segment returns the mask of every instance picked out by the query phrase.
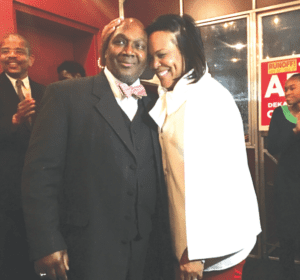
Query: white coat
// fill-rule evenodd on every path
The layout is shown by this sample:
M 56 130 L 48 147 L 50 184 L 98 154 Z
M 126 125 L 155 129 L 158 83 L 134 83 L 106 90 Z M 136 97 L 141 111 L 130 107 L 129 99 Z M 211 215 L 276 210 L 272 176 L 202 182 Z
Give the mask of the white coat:
M 251 176 L 249 170 L 245 145 L 242 119 L 240 113 L 232 96 L 229 91 L 207 73 L 196 83 L 190 84 L 186 77 L 188 73 L 175 86 L 173 92 L 161 95 L 150 114 L 161 128 L 166 115 L 175 112 L 186 101 L 184 124 L 184 147 L 186 226 L 189 260 L 213 258 L 234 253 L 245 248 L 261 231 L 257 200 Z M 179 96 L 179 92 L 181 97 L 177 98 L 177 102 L 167 102 L 175 95 Z

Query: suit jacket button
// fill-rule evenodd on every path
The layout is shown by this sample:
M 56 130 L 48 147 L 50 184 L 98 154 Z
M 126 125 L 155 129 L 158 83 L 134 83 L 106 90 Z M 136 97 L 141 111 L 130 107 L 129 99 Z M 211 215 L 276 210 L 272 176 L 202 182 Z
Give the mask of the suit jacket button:
M 135 170 L 136 170 L 136 166 L 133 164 L 131 164 L 130 167 L 130 169 Z

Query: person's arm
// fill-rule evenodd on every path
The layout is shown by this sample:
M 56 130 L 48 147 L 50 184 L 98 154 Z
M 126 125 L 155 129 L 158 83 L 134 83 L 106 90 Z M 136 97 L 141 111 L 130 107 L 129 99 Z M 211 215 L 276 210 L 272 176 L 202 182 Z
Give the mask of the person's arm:
M 17 112 L 13 115 L 12 120 L 13 127 L 17 127 L 25 122 L 30 119 L 30 118 L 35 112 L 35 100 L 31 98 L 26 98 L 18 104 Z
M 204 278 L 203 277 L 204 265 L 204 261 L 200 260 L 189 260 L 188 255 L 188 248 L 186 248 L 182 255 L 180 262 L 180 280 L 200 279 Z
M 31 259 L 35 261 L 35 266 L 37 273 L 46 273 L 49 279 L 56 279 L 65 280 L 68 267 L 67 262 L 66 245 L 59 229 L 59 207 L 58 198 L 63 182 L 63 174 L 65 166 L 68 127 L 67 126 L 67 112 L 62 96 L 64 93 L 57 90 L 56 85 L 52 85 L 47 88 L 42 104 L 41 110 L 36 120 L 33 130 L 28 150 L 25 161 L 22 180 L 22 193 L 24 214 L 30 248 L 30 253 Z
M 104 27 L 102 31 L 101 36 L 102 43 L 106 41 L 111 34 L 115 31 L 116 27 L 120 25 L 124 19 L 122 18 L 118 18 L 111 21 L 111 22 Z
M 28 137 L 28 133 L 29 133 L 27 128 L 24 130 L 23 124 L 35 113 L 35 99 L 26 99 L 18 104 L 17 110 L 14 115 L 5 113 L 5 110 L 0 108 L 0 141 L 4 141 L 13 142 L 18 141 L 16 140 L 22 141 L 22 139 Z M 0 104 L 0 107 L 4 107 L 8 104 Z
M 40 259 L 34 262 L 35 273 L 36 271 L 37 275 L 47 275 L 47 279 L 56 280 L 56 279 L 63 280 L 68 280 L 67 276 L 66 271 L 69 270 L 69 260 L 68 255 L 66 250 L 62 250 L 51 254 Z

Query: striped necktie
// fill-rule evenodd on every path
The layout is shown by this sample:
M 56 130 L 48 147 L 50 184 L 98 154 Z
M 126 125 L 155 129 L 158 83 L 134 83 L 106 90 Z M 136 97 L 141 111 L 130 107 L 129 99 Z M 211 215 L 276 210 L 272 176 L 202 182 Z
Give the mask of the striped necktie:
M 18 79 L 17 78 L 16 85 L 17 89 L 17 93 L 21 102 L 22 101 L 25 99 L 22 89 L 23 84 L 22 80 Z

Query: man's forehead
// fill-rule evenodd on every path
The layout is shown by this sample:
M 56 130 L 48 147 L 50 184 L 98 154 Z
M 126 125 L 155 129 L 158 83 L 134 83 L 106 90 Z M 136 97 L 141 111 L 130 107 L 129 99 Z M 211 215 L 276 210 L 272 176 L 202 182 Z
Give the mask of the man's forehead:
M 136 36 L 142 39 L 147 39 L 147 36 L 143 26 L 140 22 L 133 19 L 127 19 L 129 20 L 125 20 L 121 25 L 117 27 L 113 37 L 115 37 L 120 34 L 124 34 L 124 36 Z
M 286 84 L 296 84 L 300 82 L 297 78 L 292 78 L 288 80 L 287 79 Z
M 17 36 L 11 35 L 5 38 L 1 41 L 1 47 L 7 44 L 11 43 L 15 45 L 18 45 L 18 47 L 25 48 L 26 48 L 26 44 L 24 40 L 21 38 Z

